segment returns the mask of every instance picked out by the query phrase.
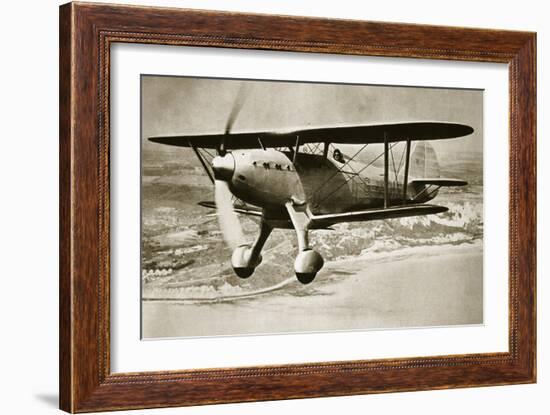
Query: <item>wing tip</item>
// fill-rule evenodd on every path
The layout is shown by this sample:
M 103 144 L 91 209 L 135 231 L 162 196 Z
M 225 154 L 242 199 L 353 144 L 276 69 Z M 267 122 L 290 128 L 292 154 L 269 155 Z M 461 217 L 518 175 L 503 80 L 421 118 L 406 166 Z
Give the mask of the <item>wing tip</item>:
M 191 143 L 190 139 L 189 139 L 184 136 L 154 136 L 146 138 L 150 142 L 166 145 L 181 147 L 191 147 Z
M 462 136 L 465 136 L 473 134 L 475 131 L 475 129 L 471 126 L 463 124 L 461 124 L 462 127 L 465 132 Z
M 150 142 L 162 144 L 167 144 L 164 142 L 165 138 L 166 137 L 157 137 L 153 136 L 155 137 L 149 137 L 146 139 Z

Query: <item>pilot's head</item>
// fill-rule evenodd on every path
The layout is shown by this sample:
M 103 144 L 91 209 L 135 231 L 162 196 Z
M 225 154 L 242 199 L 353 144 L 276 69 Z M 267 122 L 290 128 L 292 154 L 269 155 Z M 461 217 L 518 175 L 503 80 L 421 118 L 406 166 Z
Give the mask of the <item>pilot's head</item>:
M 341 162 L 343 161 L 343 156 L 340 150 L 339 149 L 335 149 L 333 153 L 333 157 L 336 161 Z

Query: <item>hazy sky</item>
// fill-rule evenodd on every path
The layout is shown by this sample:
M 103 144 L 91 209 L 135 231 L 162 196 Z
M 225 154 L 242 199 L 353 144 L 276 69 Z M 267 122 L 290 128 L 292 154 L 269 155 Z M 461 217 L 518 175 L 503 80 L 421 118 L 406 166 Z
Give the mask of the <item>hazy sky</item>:
M 147 137 L 158 135 L 179 135 L 223 132 L 229 114 L 241 89 L 244 94 L 244 104 L 233 127 L 233 131 L 256 131 L 287 130 L 295 128 L 399 122 L 410 121 L 444 121 L 468 124 L 476 130 L 470 137 L 432 142 L 441 160 L 466 151 L 482 154 L 483 91 L 477 90 L 359 85 L 306 83 L 267 81 L 251 81 L 199 78 L 152 76 L 142 76 L 142 136 L 144 153 L 153 152 L 170 152 L 182 150 L 148 142 Z

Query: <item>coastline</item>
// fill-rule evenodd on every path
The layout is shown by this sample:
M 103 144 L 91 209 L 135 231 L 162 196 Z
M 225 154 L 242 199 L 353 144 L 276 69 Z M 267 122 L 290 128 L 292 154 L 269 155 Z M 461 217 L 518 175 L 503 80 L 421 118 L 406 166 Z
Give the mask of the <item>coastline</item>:
M 391 252 L 370 252 L 360 256 L 330 261 L 314 283 L 305 287 L 289 278 L 275 288 L 256 293 L 249 293 L 218 301 L 142 301 L 142 333 L 144 338 L 215 336 L 308 332 L 457 325 L 483 324 L 483 249 L 481 241 L 467 244 L 414 247 L 401 249 Z

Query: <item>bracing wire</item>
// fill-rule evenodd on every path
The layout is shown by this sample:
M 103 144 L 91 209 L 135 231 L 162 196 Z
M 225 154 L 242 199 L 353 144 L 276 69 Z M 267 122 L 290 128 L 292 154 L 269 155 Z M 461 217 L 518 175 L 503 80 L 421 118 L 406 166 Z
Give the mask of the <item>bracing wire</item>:
M 337 170 L 326 180 L 320 186 L 314 190 L 313 194 L 315 194 L 318 192 L 332 180 L 336 175 L 342 171 L 342 169 L 348 165 L 350 161 L 351 161 L 360 153 L 367 147 L 368 143 L 364 145 L 357 151 L 357 152 L 342 165 L 340 169 Z
M 327 200 L 335 193 L 339 190 L 351 180 L 354 178 L 352 177 L 348 179 L 347 179 L 339 186 L 320 201 L 316 203 L 317 206 L 321 204 Z M 360 169 L 357 173 L 357 175 L 358 175 L 364 171 L 365 169 L 369 167 L 381 157 L 382 157 L 384 153 L 381 153 L 369 163 Z M 389 150 L 390 150 L 398 143 L 395 143 L 390 146 Z M 344 165 L 342 169 L 338 170 L 335 174 L 343 170 Z M 328 181 L 320 187 L 321 189 Z M 360 150 L 361 152 L 362 150 L 366 145 Z M 357 153 L 353 156 L 355 157 L 358 153 Z M 351 159 L 347 161 L 349 162 Z

